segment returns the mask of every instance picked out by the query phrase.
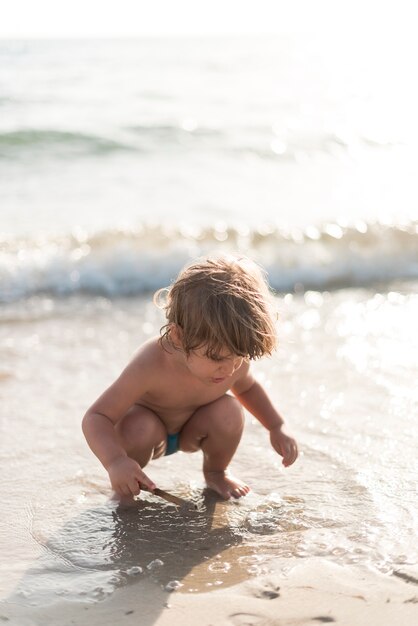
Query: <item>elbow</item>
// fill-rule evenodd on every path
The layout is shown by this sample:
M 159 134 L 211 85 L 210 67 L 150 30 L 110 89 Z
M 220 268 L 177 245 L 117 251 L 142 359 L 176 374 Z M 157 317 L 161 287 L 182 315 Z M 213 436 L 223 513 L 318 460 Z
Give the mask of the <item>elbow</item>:
M 86 439 L 88 438 L 88 434 L 90 429 L 91 419 L 91 415 L 88 411 L 84 416 L 82 420 L 81 425 L 82 431 Z
M 103 422 L 109 422 L 113 425 L 112 421 L 108 416 L 103 413 L 96 412 L 89 409 L 83 417 L 81 425 L 82 431 L 87 440 L 91 434 L 97 430 L 97 428 L 102 428 Z
M 239 397 L 245 397 L 249 392 L 253 390 L 258 383 L 254 380 L 252 380 L 248 386 L 241 390 L 236 394 L 238 398 Z

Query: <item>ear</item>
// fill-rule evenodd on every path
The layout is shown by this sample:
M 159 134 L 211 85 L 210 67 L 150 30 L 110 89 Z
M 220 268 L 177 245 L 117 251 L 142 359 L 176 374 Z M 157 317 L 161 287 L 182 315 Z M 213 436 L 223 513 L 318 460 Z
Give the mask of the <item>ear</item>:
M 181 328 L 177 325 L 173 323 L 173 324 L 170 325 L 170 332 L 169 336 L 172 343 L 176 348 L 178 348 L 182 349 L 183 345 L 183 332 Z

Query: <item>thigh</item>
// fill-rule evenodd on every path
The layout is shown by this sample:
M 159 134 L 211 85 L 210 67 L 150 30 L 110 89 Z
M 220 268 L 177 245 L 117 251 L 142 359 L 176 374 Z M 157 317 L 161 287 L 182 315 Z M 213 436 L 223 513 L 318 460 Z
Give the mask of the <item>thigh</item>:
M 186 452 L 193 452 L 200 449 L 202 441 L 209 436 L 223 434 L 227 436 L 230 434 L 241 434 L 244 422 L 244 416 L 242 406 L 236 398 L 228 394 L 226 394 L 213 402 L 198 408 L 183 427 L 180 433 L 179 445 L 179 449 Z

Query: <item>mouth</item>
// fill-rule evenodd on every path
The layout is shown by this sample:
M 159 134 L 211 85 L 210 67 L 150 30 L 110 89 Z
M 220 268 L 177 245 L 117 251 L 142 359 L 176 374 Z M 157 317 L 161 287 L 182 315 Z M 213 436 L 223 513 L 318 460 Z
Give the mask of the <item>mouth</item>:
M 226 377 L 222 377 L 224 378 L 212 378 L 211 381 L 216 384 L 218 384 L 226 380 Z

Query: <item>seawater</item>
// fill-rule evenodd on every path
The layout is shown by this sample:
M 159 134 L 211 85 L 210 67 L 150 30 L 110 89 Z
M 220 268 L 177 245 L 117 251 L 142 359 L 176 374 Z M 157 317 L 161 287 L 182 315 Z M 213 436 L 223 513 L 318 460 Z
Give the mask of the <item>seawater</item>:
M 0 377 L 1 499 L 2 507 L 0 582 L 3 600 L 40 606 L 63 598 L 96 602 L 123 585 L 144 581 L 181 592 L 209 591 L 275 570 L 285 577 L 291 568 L 309 558 L 371 569 L 380 573 L 411 572 L 416 566 L 417 377 L 418 247 L 414 158 L 416 136 L 414 107 L 400 109 L 410 86 L 394 78 L 399 63 L 409 63 L 397 50 L 384 77 L 374 56 L 364 65 L 362 56 L 310 40 L 165 40 L 94 42 L 0 42 Z M 279 352 L 253 366 L 299 441 L 301 454 L 295 466 L 284 470 L 262 427 L 250 416 L 231 470 L 251 485 L 252 493 L 240 502 L 221 503 L 203 491 L 200 455 L 175 454 L 146 468 L 158 485 L 196 503 L 196 511 L 183 511 L 146 495 L 135 509 L 124 510 L 111 503 L 107 475 L 85 445 L 79 425 L 86 408 L 116 378 L 139 344 L 158 332 L 165 320 L 152 303 L 152 291 L 170 284 L 183 264 L 210 252 L 248 254 L 264 266 L 277 297 Z
M 80 430 L 81 417 L 87 407 L 119 373 L 138 344 L 157 331 L 163 319 L 147 297 L 109 299 L 73 296 L 64 302 L 32 301 L 25 313 L 2 321 L 0 337 L 4 357 L 1 369 L 2 420 L 1 425 L 3 483 L 1 489 L 4 517 L 0 539 L 3 555 L 2 586 L 11 601 L 39 605 L 61 598 L 96 601 L 109 596 L 117 587 L 146 580 L 164 588 L 177 580 L 176 592 L 210 591 L 274 571 L 285 577 L 294 566 L 313 557 L 346 566 L 353 565 L 388 575 L 414 571 L 418 557 L 416 550 L 417 393 L 413 383 L 417 375 L 415 322 L 418 311 L 417 284 L 396 283 L 388 291 L 376 293 L 367 288 L 289 295 L 278 297 L 280 348 L 275 356 L 255 364 L 254 369 L 299 441 L 301 455 L 295 465 L 285 470 L 269 444 L 268 433 L 248 414 L 244 435 L 231 469 L 252 487 L 251 494 L 238 502 L 223 503 L 204 491 L 201 454 L 177 454 L 152 463 L 146 470 L 158 485 L 194 503 L 197 509 L 179 509 L 146 494 L 133 510 L 121 509 L 109 500 L 111 493 L 106 474 L 87 448 Z
M 389 52 L 345 48 L 334 40 L 307 35 L 302 37 L 48 41 L 0 41 L 0 303 L 48 293 L 53 297 L 83 292 L 113 297 L 154 290 L 169 283 L 188 259 L 214 251 L 248 253 L 268 269 L 270 282 L 276 290 L 323 289 L 408 278 L 418 276 L 415 167 L 417 131 L 412 84 L 399 80 L 399 72 L 413 63 L 405 48 L 393 49 L 384 76 L 380 67 Z
M 332 37 L 307 35 L 254 38 L 41 41 L 0 41 L 0 187 L 1 231 L 8 234 L 41 232 L 68 233 L 76 226 L 95 232 L 123 226 L 134 227 L 150 219 L 163 224 L 230 222 L 237 220 L 253 227 L 261 222 L 279 222 L 280 226 L 317 224 L 341 217 L 369 221 L 391 218 L 395 223 L 416 216 L 415 170 L 417 141 L 416 98 L 413 77 L 415 54 L 404 46 L 387 46 L 386 42 L 349 45 Z

